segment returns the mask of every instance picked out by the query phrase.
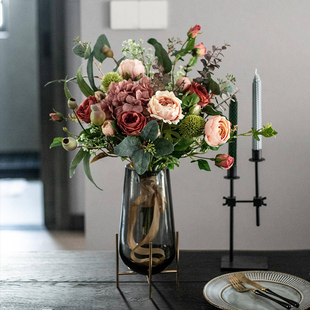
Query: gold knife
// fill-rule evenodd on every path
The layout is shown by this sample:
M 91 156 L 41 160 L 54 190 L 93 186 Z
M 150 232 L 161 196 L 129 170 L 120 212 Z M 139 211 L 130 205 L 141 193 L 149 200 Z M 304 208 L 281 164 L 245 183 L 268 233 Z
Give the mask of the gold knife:
M 244 283 L 246 283 L 264 292 L 282 299 L 288 303 L 292 305 L 297 308 L 299 307 L 299 303 L 297 302 L 282 296 L 259 284 L 249 279 L 242 273 L 235 273 L 235 275 L 238 279 L 240 281 Z

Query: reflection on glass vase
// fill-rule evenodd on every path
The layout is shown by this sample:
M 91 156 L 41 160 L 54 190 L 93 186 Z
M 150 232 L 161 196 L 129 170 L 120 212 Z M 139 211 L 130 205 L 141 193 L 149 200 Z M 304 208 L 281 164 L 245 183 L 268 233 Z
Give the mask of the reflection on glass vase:
M 125 171 L 120 227 L 119 252 L 124 263 L 132 270 L 141 274 L 147 275 L 148 273 L 150 256 L 149 243 L 152 242 L 152 274 L 159 273 L 172 263 L 175 255 L 175 234 L 169 170 L 147 172 L 140 176 L 127 164 Z

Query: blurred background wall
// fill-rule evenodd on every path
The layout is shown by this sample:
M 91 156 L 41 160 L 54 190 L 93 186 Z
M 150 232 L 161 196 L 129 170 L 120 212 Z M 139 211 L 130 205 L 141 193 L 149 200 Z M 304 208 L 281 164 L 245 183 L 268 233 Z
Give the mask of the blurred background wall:
M 220 46 L 226 41 L 232 46 L 227 49 L 220 69 L 216 71 L 216 77 L 222 78 L 228 73 L 234 74 L 237 79 L 239 108 L 239 133 L 249 130 L 251 126 L 252 82 L 256 67 L 262 81 L 263 124 L 270 122 L 279 133 L 277 137 L 263 140 L 263 157 L 267 160 L 260 164 L 260 177 L 261 195 L 267 197 L 267 206 L 261 208 L 261 227 L 255 227 L 255 210 L 251 204 L 239 204 L 235 209 L 235 248 L 268 250 L 279 249 L 310 249 L 310 205 L 309 177 L 310 171 L 308 160 L 310 146 L 308 134 L 310 110 L 307 91 L 309 82 L 310 62 L 309 52 L 310 22 L 308 15 L 310 8 L 310 1 L 252 0 L 221 1 L 211 0 L 197 0 L 190 2 L 182 0 L 168 0 L 168 28 L 163 30 L 110 30 L 109 0 L 81 0 L 81 40 L 94 42 L 101 33 L 106 34 L 117 59 L 121 57 L 121 43 L 128 39 L 143 39 L 147 48 L 147 38 L 154 37 L 165 46 L 169 37 L 179 37 L 185 41 L 187 30 L 196 24 L 200 24 L 203 32 L 198 39 L 209 49 L 214 45 Z M 214 167 L 210 173 L 200 171 L 196 165 L 183 160 L 180 167 L 171 172 L 175 222 L 176 229 L 180 232 L 180 249 L 229 249 L 229 209 L 222 205 L 224 196 L 229 196 L 229 181 L 224 179 L 226 172 Z M 124 168 L 124 164 L 119 160 L 105 159 L 92 164 L 93 178 L 104 191 L 98 191 L 89 181 L 85 181 L 86 237 L 89 249 L 114 250 L 114 235 L 118 231 Z M 238 138 L 238 175 L 242 178 L 234 183 L 237 199 L 252 199 L 254 195 L 254 164 L 248 160 L 251 156 L 251 138 Z M 113 61 L 104 61 L 102 70 L 106 72 L 113 68 Z M 228 151 L 221 147 L 221 153 Z M 191 76 L 196 77 L 194 70 Z
M 239 0 L 233 1 L 197 0 L 190 2 L 182 0 L 168 0 L 168 28 L 160 30 L 112 30 L 110 26 L 110 0 L 65 0 L 66 20 L 66 72 L 73 77 L 82 61 L 71 52 L 74 37 L 80 35 L 83 41 L 90 41 L 94 45 L 98 36 L 102 33 L 106 34 L 117 58 L 121 58 L 121 43 L 128 39 L 143 39 L 147 48 L 146 40 L 153 36 L 165 47 L 169 37 L 179 37 L 184 40 L 190 27 L 200 24 L 203 32 L 197 39 L 209 49 L 214 45 L 220 46 L 227 41 L 231 46 L 226 50 L 220 69 L 215 72 L 215 78 L 223 78 L 228 72 L 237 78 L 239 110 L 239 133 L 249 130 L 251 126 L 252 110 L 252 81 L 256 68 L 262 81 L 263 124 L 270 122 L 279 133 L 277 138 L 263 139 L 263 157 L 267 160 L 260 164 L 260 194 L 267 197 L 267 206 L 261 208 L 261 227 L 255 227 L 255 210 L 251 204 L 239 204 L 235 209 L 235 249 L 310 249 L 309 233 L 310 201 L 309 180 L 310 170 L 307 157 L 310 152 L 308 115 L 310 111 L 307 94 L 310 66 L 309 53 L 310 21 L 308 17 L 310 2 L 306 0 L 271 0 Z M 35 83 L 38 67 L 34 60 L 37 56 L 37 38 L 35 32 L 36 14 L 36 1 L 10 1 L 11 20 L 23 21 L 25 29 L 14 31 L 14 22 L 10 29 L 10 37 L 0 42 L 0 107 L 0 152 L 27 150 L 37 152 L 39 148 L 40 126 L 34 119 L 38 119 L 38 87 Z M 175 222 L 176 229 L 180 232 L 180 249 L 229 249 L 229 209 L 223 205 L 223 196 L 229 196 L 229 182 L 223 178 L 227 173 L 213 166 L 211 172 L 200 171 L 196 165 L 183 160 L 179 169 L 171 171 Z M 124 164 L 118 159 L 104 159 L 91 165 L 94 180 L 104 191 L 99 191 L 85 178 L 82 166 L 78 168 L 75 175 L 69 182 L 69 202 L 71 213 L 81 214 L 85 213 L 86 237 L 89 249 L 114 250 L 115 233 L 118 231 L 124 170 Z M 237 199 L 250 200 L 254 195 L 254 164 L 248 160 L 251 156 L 251 138 L 238 138 L 238 174 L 241 178 L 234 183 Z M 105 60 L 101 71 L 110 72 L 114 66 L 113 61 Z M 70 85 L 71 93 L 81 102 L 83 98 L 78 90 Z M 191 74 L 192 79 L 197 76 L 195 69 Z M 223 147 L 221 153 L 227 152 L 227 148 Z M 30 50 L 28 55 L 22 46 Z

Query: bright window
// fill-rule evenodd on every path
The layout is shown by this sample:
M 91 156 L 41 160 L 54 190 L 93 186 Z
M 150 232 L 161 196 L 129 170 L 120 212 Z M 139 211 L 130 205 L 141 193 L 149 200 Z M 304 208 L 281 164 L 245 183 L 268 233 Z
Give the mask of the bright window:
M 4 15 L 3 10 L 3 0 L 0 0 L 0 31 L 2 28 L 4 23 L 3 18 L 3 13 Z

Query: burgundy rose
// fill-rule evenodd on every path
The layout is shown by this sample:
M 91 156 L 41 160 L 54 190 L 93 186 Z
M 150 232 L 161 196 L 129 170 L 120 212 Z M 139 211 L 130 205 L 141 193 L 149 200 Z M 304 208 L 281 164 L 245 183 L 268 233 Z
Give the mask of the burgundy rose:
M 76 112 L 77 117 L 81 120 L 87 123 L 89 123 L 91 122 L 90 118 L 91 110 L 90 106 L 97 103 L 96 98 L 95 96 L 90 96 L 84 100 L 79 106 Z
M 124 134 L 129 136 L 134 135 L 139 135 L 145 126 L 146 124 L 146 118 L 141 113 L 133 111 L 123 111 L 118 115 L 117 120 L 117 124 L 121 129 Z
M 202 108 L 206 106 L 209 102 L 210 104 L 210 98 L 209 94 L 206 89 L 206 88 L 201 85 L 200 84 L 193 81 L 191 84 L 191 85 L 188 90 L 189 90 L 191 94 L 194 93 L 196 93 L 200 99 L 200 100 L 198 103 Z

